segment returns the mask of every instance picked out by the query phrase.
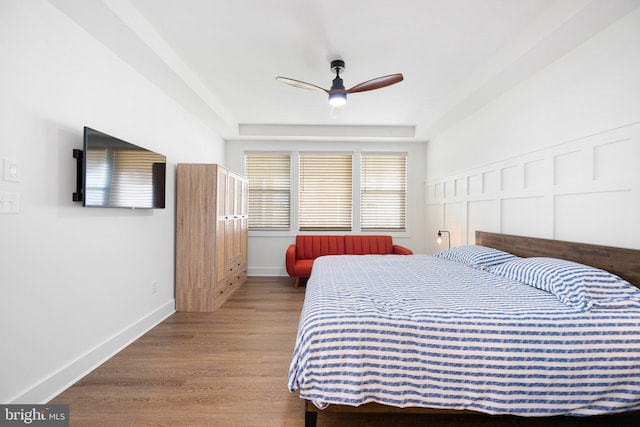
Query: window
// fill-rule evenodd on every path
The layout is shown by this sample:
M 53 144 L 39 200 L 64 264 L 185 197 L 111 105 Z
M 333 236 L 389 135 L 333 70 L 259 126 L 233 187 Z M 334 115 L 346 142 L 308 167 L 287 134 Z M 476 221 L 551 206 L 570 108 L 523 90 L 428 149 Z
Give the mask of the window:
M 323 230 L 344 231 L 350 231 L 352 227 L 352 156 L 343 154 L 300 154 L 299 227 L 301 231 L 319 231 Z
M 364 152 L 354 155 L 350 153 L 305 152 L 294 151 L 290 153 L 264 152 L 246 152 L 245 157 L 245 175 L 249 182 L 249 229 L 253 231 L 308 231 L 402 232 L 406 231 L 407 189 L 407 153 L 382 153 Z
M 249 182 L 249 229 L 264 229 L 269 230 L 284 229 L 288 230 L 290 226 L 290 154 L 246 154 L 245 159 L 245 174 Z
M 361 230 L 405 231 L 406 225 L 406 154 L 363 154 L 361 169 Z

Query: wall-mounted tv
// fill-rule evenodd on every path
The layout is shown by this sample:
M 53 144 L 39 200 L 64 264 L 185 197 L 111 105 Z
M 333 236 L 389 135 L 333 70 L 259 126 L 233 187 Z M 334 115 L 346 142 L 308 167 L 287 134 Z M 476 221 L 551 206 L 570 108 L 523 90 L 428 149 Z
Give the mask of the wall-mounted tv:
M 83 206 L 90 207 L 110 207 L 135 209 L 140 208 L 165 208 L 166 157 L 161 154 L 151 151 L 88 127 L 84 127 L 83 151 L 75 150 L 73 154 L 78 163 L 77 180 L 77 190 L 73 197 L 73 201 L 82 201 Z

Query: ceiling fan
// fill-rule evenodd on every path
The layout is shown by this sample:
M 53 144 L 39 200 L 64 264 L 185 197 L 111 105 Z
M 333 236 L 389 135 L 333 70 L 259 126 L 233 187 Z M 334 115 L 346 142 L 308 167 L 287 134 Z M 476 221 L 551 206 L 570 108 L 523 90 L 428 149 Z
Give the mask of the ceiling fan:
M 331 62 L 331 69 L 336 75 L 329 90 L 323 88 L 309 83 L 281 76 L 275 77 L 278 81 L 300 88 L 325 92 L 329 95 L 329 104 L 334 107 L 344 106 L 347 101 L 347 94 L 368 91 L 378 89 L 398 83 L 403 80 L 403 75 L 399 73 L 376 78 L 357 84 L 349 89 L 345 89 L 340 73 L 344 71 L 346 63 L 342 60 L 335 60 Z

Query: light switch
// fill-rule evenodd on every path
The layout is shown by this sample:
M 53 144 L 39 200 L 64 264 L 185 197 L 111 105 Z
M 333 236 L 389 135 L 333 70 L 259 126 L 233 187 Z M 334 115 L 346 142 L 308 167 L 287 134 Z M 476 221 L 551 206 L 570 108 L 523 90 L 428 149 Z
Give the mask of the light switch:
M 20 165 L 18 161 L 13 159 L 4 159 L 4 180 L 12 182 L 21 182 L 21 169 Z
M 11 213 L 19 213 L 19 193 L 15 192 L 0 191 L 0 214 Z

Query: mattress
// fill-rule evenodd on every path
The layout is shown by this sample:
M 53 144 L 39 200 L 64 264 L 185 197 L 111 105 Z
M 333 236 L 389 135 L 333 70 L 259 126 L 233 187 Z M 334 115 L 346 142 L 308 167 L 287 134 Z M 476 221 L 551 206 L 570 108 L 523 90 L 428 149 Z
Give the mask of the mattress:
M 510 414 L 523 416 L 594 415 L 640 409 L 640 307 L 593 307 L 587 311 L 581 311 L 562 303 L 551 293 L 459 263 L 426 255 L 400 256 L 390 255 L 323 256 L 316 260 L 308 283 L 289 372 L 288 387 L 321 409 L 333 404 L 357 406 L 371 402 L 398 407 L 419 407 L 477 411 L 490 414 Z

